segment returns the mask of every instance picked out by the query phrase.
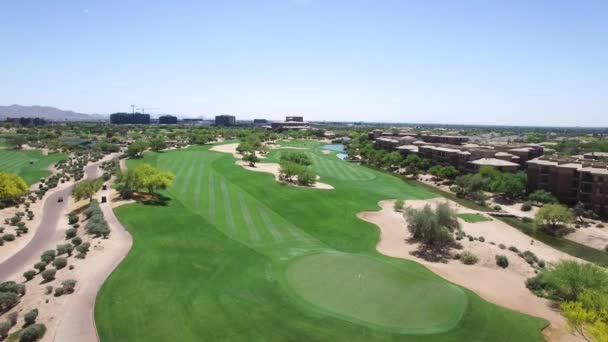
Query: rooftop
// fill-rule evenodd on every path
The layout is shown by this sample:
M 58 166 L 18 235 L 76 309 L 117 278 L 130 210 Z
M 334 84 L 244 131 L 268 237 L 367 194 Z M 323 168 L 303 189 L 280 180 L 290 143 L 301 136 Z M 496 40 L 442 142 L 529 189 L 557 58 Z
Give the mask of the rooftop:
M 503 160 L 494 158 L 482 158 L 477 160 L 471 161 L 471 163 L 478 165 L 484 165 L 500 167 L 508 166 L 515 167 L 519 167 L 519 164 L 508 161 Z

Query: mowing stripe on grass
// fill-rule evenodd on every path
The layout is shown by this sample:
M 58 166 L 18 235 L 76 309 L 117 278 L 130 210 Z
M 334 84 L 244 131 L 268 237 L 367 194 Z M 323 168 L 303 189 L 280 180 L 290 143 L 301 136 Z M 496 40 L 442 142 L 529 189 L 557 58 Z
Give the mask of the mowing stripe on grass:
M 215 222 L 216 216 L 215 199 L 215 195 L 214 182 L 213 175 L 211 170 L 209 170 L 208 177 L 208 215 L 211 221 L 211 222 Z
M 332 175 L 334 178 L 342 179 L 346 179 L 346 175 L 342 172 L 341 168 L 338 166 L 332 161 L 329 161 L 328 159 L 328 163 L 329 167 L 333 170 Z
M 254 242 L 259 242 L 260 238 L 259 234 L 253 222 L 246 202 L 243 196 L 242 192 L 238 191 L 238 198 L 240 206 L 241 212 L 245 221 L 245 223 L 249 231 L 250 240 Z
M 183 182 L 181 187 L 180 188 L 180 195 L 184 195 L 191 185 L 192 176 L 197 164 L 195 159 L 193 158 L 189 164 L 188 166 L 188 170 L 185 177 L 186 182 Z
M 196 180 L 196 184 L 194 190 L 194 202 L 196 209 L 200 208 L 201 191 L 202 185 L 202 180 L 204 177 L 204 173 L 205 169 L 203 166 L 200 170 L 200 174 L 197 175 Z
M 258 211 L 266 227 L 273 237 L 275 241 L 280 242 L 283 240 L 283 239 L 280 233 L 272 221 L 269 217 L 266 211 L 260 207 L 258 207 Z
M 359 177 L 349 165 L 342 161 L 336 161 L 337 165 L 342 169 L 347 176 L 349 180 L 359 180 Z
M 322 173 L 329 176 L 330 172 L 328 170 L 327 165 L 325 160 L 312 153 L 310 153 L 310 155 L 313 161 L 313 166 L 315 166 L 318 173 Z
M 230 232 L 233 236 L 236 232 L 236 228 L 234 220 L 232 213 L 232 209 L 230 201 L 230 197 L 228 189 L 226 185 L 225 178 L 221 177 L 221 188 L 223 200 L 225 217 Z

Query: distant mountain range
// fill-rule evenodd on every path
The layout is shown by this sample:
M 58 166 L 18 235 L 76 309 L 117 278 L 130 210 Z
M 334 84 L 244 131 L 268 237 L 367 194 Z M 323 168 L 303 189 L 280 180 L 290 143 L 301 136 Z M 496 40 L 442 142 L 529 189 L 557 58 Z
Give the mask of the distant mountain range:
M 0 106 L 0 120 L 3 120 L 8 117 L 38 117 L 53 121 L 99 121 L 108 120 L 108 115 L 78 113 L 73 111 L 63 110 L 54 107 L 44 106 L 31 106 L 11 105 L 9 106 Z

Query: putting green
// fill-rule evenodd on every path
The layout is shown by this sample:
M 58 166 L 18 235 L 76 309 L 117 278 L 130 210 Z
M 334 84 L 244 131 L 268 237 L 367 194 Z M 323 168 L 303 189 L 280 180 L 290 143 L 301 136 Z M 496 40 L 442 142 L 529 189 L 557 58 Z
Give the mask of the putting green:
M 371 257 L 335 252 L 325 252 L 301 257 L 290 263 L 286 270 L 286 282 L 294 294 L 308 303 L 339 317 L 365 324 L 411 334 L 424 334 L 444 332 L 454 328 L 459 322 L 467 307 L 467 297 L 460 288 L 435 277 L 431 278 L 414 269 L 400 268 Z

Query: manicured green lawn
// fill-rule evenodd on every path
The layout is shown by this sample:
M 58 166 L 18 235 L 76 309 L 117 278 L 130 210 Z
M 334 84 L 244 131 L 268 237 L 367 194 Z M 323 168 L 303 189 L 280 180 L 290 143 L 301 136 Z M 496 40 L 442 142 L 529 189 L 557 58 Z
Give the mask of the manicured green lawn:
M 541 341 L 544 321 L 507 310 L 488 303 L 466 289 L 448 283 L 417 263 L 385 257 L 375 251 L 378 235 L 377 227 L 356 218 L 358 211 L 379 209 L 376 202 L 389 198 L 420 199 L 434 197 L 432 193 L 405 183 L 398 178 L 342 161 L 331 155 L 322 155 L 315 144 L 309 144 L 309 151 L 322 180 L 333 185 L 335 190 L 305 189 L 281 185 L 269 174 L 251 172 L 235 165 L 231 155 L 207 151 L 207 146 L 161 153 L 149 153 L 141 160 L 129 161 L 129 168 L 144 161 L 176 173 L 174 184 L 164 193 L 170 199 L 165 207 L 135 204 L 117 208 L 115 212 L 134 237 L 134 245 L 129 255 L 103 286 L 95 307 L 96 322 L 102 341 L 242 341 L 329 340 L 383 341 L 394 340 L 436 341 Z
M 472 223 L 490 221 L 490 219 L 482 215 L 474 213 L 464 213 L 462 214 L 458 214 L 457 216 L 467 222 Z
M 12 150 L 0 150 L 0 170 L 15 173 L 22 177 L 28 184 L 34 183 L 43 177 L 49 176 L 48 166 L 58 161 L 66 159 L 65 154 L 51 154 L 45 157 L 39 150 L 26 150 L 22 151 Z

